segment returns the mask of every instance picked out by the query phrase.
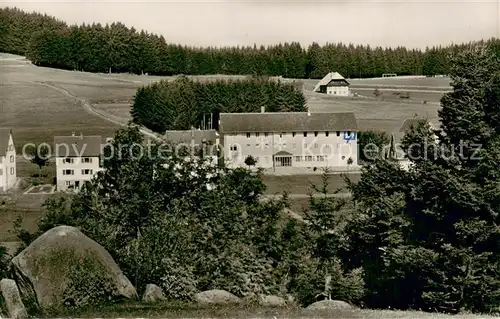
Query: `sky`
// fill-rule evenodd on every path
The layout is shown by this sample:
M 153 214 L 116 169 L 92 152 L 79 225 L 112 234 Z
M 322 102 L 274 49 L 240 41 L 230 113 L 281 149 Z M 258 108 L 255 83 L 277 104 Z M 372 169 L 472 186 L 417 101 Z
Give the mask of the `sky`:
M 36 11 L 49 14 L 70 24 L 99 22 L 103 24 L 120 21 L 126 25 L 163 35 L 168 42 L 199 46 L 267 45 L 282 42 L 297 41 L 306 46 L 314 42 L 321 44 L 328 42 L 337 42 L 386 46 L 405 46 L 411 48 L 424 48 L 428 46 L 467 42 L 483 38 L 500 37 L 500 0 L 478 1 L 419 1 L 405 0 L 395 1 L 355 0 L 345 1 L 335 0 L 323 1 L 249 0 L 245 1 L 229 0 L 126 1 L 108 0 L 80 1 L 61 0 L 57 1 L 28 1 L 0 0 L 0 6 L 15 6 L 27 11 Z

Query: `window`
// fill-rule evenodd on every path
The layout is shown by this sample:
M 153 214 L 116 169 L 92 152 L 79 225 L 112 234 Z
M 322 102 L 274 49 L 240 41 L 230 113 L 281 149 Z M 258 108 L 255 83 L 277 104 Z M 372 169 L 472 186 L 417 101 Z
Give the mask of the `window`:
M 250 138 L 251 134 L 252 133 L 247 133 L 246 136 L 248 138 Z
M 307 137 L 307 132 L 304 132 L 303 135 L 305 137 Z
M 325 136 L 328 137 L 329 136 L 329 132 L 327 132 L 329 131 L 325 132 Z
M 268 137 L 268 133 L 264 133 L 264 136 L 267 137 Z
M 317 157 L 317 161 L 324 161 L 324 156 L 322 155 L 318 155 Z
M 338 131 L 336 133 L 338 138 L 339 135 L 340 137 L 340 131 Z
M 233 151 L 237 151 L 237 145 L 232 145 L 231 147 L 230 145 L 230 150 Z
M 13 175 L 14 175 L 14 171 L 15 172 L 14 168 L 11 168 L 10 170 L 10 174 Z
M 295 137 L 296 133 L 294 132 L 292 132 L 292 137 Z
M 266 142 L 265 147 L 269 147 L 269 144 L 267 143 Z
M 308 145 L 308 143 L 304 143 L 304 147 L 307 148 L 308 148 L 309 143 Z
M 314 145 L 314 148 L 318 148 L 319 146 L 318 142 L 317 144 L 316 142 Z
M 74 159 L 72 158 L 65 158 L 64 160 L 63 158 L 63 163 L 68 164 L 72 164 L 74 163 Z
M 296 147 L 296 143 L 292 143 L 292 148 L 295 149 L 296 149 L 297 145 Z
M 346 159 L 345 158 L 345 156 L 342 156 L 342 160 Z
M 82 158 L 81 161 L 83 163 L 92 163 L 92 158 Z
M 13 145 L 9 145 L 8 147 L 8 151 L 14 151 L 14 146 Z
M 350 136 L 351 135 L 351 131 L 347 131 L 347 135 Z
M 14 163 L 15 158 L 14 157 L 12 154 L 10 157 L 10 162 L 13 163 Z
M 258 137 L 259 137 L 260 133 L 255 133 L 255 136 Z
M 66 169 L 68 170 L 63 170 L 63 175 L 74 175 L 74 170 Z
M 82 175 L 92 175 L 93 171 L 92 169 L 82 169 Z
M 280 133 L 279 137 L 282 138 L 283 138 L 283 133 Z
M 314 136 L 317 137 L 318 136 L 318 132 L 314 132 Z
M 306 156 L 306 161 L 313 161 L 313 157 L 311 156 Z
M 66 181 L 65 184 L 66 186 L 70 186 L 71 185 L 71 181 Z
M 301 156 L 295 156 L 295 160 L 296 162 L 300 162 L 301 160 Z

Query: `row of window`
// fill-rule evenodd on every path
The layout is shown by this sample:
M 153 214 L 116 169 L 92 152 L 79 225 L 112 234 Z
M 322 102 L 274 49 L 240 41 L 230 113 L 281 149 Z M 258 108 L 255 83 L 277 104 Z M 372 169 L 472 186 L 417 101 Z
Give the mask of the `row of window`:
M 82 169 L 81 171 L 81 175 L 91 175 L 93 174 L 93 170 L 91 169 Z M 67 169 L 63 170 L 63 175 L 74 175 L 74 170 L 70 169 Z
M 252 133 L 246 133 L 246 137 L 249 138 L 252 136 Z M 340 131 L 336 131 L 336 136 L 340 136 L 341 134 L 341 132 Z M 308 136 L 308 132 L 303 132 L 303 136 L 306 137 Z M 288 133 L 280 133 L 280 138 L 281 138 Z M 256 138 L 260 136 L 260 133 L 254 133 Z M 314 132 L 314 136 L 317 137 L 319 134 L 319 132 Z M 327 137 L 329 136 L 330 132 L 326 131 L 327 132 L 324 132 Z M 294 137 L 296 136 L 296 132 L 292 132 L 292 137 Z M 270 133 L 263 133 L 264 135 L 264 137 L 268 137 L 268 134 Z M 349 131 L 346 132 L 350 137 L 351 133 L 350 131 Z M 237 134 L 233 134 L 233 136 L 235 135 Z M 334 133 L 333 131 L 332 133 Z
M 16 170 L 12 167 L 11 169 L 10 167 L 10 174 L 13 175 L 14 175 L 15 171 Z M 3 169 L 0 169 L 0 176 L 3 175 Z
M 62 162 L 64 163 L 62 164 L 74 164 L 75 162 L 75 158 L 64 158 Z M 81 158 L 81 163 L 92 163 L 93 158 Z
M 230 147 L 230 151 L 236 151 L 238 150 L 237 145 L 231 145 Z M 284 143 L 282 144 L 280 144 L 278 148 L 286 148 L 288 144 Z M 296 149 L 297 148 L 297 144 L 296 143 L 292 143 L 292 149 Z M 314 146 L 315 149 L 319 148 L 320 144 L 319 143 L 315 143 Z M 331 145 L 329 144 L 325 144 L 325 149 L 329 149 Z M 262 147 L 262 145 L 256 142 L 255 147 Z M 309 146 L 309 144 L 308 143 L 304 143 L 304 148 L 308 148 Z M 269 148 L 269 144 L 267 143 L 263 145 L 265 148 Z M 251 144 L 246 144 L 247 147 L 251 147 Z

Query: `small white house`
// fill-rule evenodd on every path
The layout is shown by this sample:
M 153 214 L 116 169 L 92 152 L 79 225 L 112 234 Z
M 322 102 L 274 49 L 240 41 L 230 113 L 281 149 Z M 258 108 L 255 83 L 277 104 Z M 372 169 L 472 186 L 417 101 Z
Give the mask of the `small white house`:
M 15 187 L 17 179 L 16 158 L 16 153 L 14 141 L 13 134 L 11 129 L 0 129 L 0 192 L 4 192 L 9 190 Z
M 318 83 L 315 87 L 313 91 L 315 92 L 324 93 L 328 95 L 341 96 L 350 96 L 350 91 L 349 87 L 350 85 L 342 75 L 337 72 L 330 72 L 322 79 Z
M 58 136 L 54 137 L 54 142 L 56 162 L 57 191 L 78 190 L 86 182 L 90 181 L 94 175 L 101 170 L 100 162 L 102 149 L 103 145 L 101 136 L 74 136 Z

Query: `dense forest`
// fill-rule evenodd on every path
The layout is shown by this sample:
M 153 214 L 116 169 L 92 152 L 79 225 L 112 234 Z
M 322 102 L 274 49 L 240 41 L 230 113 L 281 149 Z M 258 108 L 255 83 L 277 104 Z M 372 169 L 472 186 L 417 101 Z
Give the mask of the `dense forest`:
M 185 77 L 180 77 L 174 81 L 160 81 L 139 89 L 136 94 L 131 112 L 135 124 L 143 125 L 156 132 L 162 133 L 166 130 L 185 130 L 191 127 L 209 127 L 212 123 L 216 129 L 219 112 L 259 112 L 263 106 L 270 112 L 287 112 L 291 111 L 302 112 L 306 110 L 305 106 L 306 102 L 303 93 L 295 83 L 283 83 L 255 77 L 244 80 L 231 81 L 199 82 L 192 81 Z
M 410 49 L 402 47 L 386 48 L 340 43 L 329 43 L 323 46 L 314 43 L 305 49 L 295 42 L 268 46 L 208 48 L 189 47 L 170 43 L 162 36 L 130 28 L 119 22 L 104 26 L 99 24 L 71 26 L 53 17 L 36 13 L 27 13 L 15 8 L 0 9 L 0 52 L 4 52 L 25 55 L 36 65 L 93 72 L 118 72 L 145 73 L 161 75 L 183 74 L 190 75 L 213 74 L 232 74 L 280 76 L 291 78 L 321 78 L 328 72 L 337 71 L 347 77 L 371 77 L 380 76 L 385 73 L 396 73 L 400 75 L 422 75 L 449 74 L 451 57 L 464 49 L 494 41 L 498 43 L 498 39 L 443 47 L 434 47 L 424 50 Z

